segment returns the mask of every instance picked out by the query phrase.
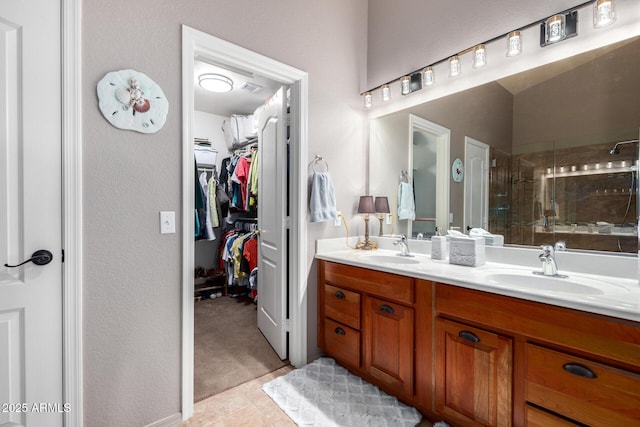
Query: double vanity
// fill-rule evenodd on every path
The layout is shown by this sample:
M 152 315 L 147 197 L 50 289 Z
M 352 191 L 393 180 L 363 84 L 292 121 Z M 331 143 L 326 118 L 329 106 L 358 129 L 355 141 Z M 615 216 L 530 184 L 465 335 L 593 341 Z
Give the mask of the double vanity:
M 351 250 L 343 238 L 317 241 L 318 279 L 318 345 L 349 370 L 418 409 L 431 421 L 444 420 L 453 426 L 570 426 L 575 425 L 614 426 L 640 425 L 640 290 L 637 258 L 569 253 L 557 254 L 558 272 L 568 277 L 555 277 L 532 274 L 540 271 L 539 250 L 519 248 L 487 248 L 487 263 L 477 267 L 452 266 L 447 260 L 431 260 L 429 241 L 410 241 L 412 257 L 400 256 L 392 238 L 378 238 L 378 251 Z

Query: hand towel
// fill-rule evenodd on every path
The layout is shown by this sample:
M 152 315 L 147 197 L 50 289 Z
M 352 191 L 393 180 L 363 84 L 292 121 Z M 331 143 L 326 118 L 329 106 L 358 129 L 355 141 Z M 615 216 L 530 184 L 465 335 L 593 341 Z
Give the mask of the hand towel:
M 312 185 L 310 201 L 310 206 L 311 222 L 319 222 L 335 220 L 337 217 L 335 194 L 334 188 L 331 177 L 327 172 L 314 172 L 312 179 Z
M 415 204 L 412 185 L 410 183 L 400 182 L 398 189 L 398 219 L 402 220 L 404 219 L 415 220 Z

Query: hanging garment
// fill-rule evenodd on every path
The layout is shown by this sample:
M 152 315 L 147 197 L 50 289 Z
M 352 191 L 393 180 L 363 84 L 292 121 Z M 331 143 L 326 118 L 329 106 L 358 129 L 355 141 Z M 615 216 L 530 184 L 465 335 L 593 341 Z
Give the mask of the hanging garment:
M 411 184 L 406 182 L 400 182 L 398 189 L 398 219 L 402 220 L 403 219 L 415 220 L 415 203 L 414 199 L 413 188 Z
M 330 175 L 326 172 L 314 172 L 312 179 L 312 185 L 310 201 L 310 206 L 311 222 L 319 222 L 335 220 L 337 217 L 335 194 L 333 183 Z
M 212 228 L 218 228 L 220 223 L 219 220 L 217 196 L 217 183 L 216 178 L 212 176 L 209 180 L 207 185 L 208 191 L 208 204 L 210 215 L 210 220 Z
M 259 159 L 259 155 L 258 150 L 254 150 L 252 157 L 251 166 L 249 174 L 249 193 L 250 193 L 248 206 L 251 208 L 257 208 L 258 184 L 258 175 Z
M 211 219 L 211 213 L 209 207 L 208 196 L 209 196 L 207 179 L 206 178 L 206 172 L 202 172 L 200 176 L 200 183 L 202 190 L 205 195 L 205 203 L 204 210 L 205 226 L 203 236 L 204 239 L 209 240 L 215 240 L 216 238 L 213 229 Z

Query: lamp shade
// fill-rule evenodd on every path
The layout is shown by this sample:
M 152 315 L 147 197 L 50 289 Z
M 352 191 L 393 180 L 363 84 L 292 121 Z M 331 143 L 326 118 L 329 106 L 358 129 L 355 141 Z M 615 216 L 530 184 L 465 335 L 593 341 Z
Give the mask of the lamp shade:
M 366 214 L 371 213 L 376 213 L 376 210 L 374 208 L 374 201 L 373 196 L 361 196 L 359 201 L 358 212 L 358 213 L 362 213 Z
M 376 197 L 375 200 L 375 209 L 376 213 L 390 213 L 389 203 L 388 202 L 388 198 L 383 196 L 381 197 Z

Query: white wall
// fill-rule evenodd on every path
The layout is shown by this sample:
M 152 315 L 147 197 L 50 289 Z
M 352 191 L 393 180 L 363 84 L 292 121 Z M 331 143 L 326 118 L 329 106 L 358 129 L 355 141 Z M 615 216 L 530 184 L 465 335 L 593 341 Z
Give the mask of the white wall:
M 229 155 L 222 130 L 222 123 L 230 118 L 200 111 L 194 111 L 194 123 L 193 132 L 194 138 L 207 138 L 211 143 L 211 147 L 218 151 L 216 162 L 217 170 L 219 174 L 222 160 Z
M 116 0 L 109 2 L 84 2 L 82 26 L 83 82 L 84 172 L 84 372 L 85 426 L 143 426 L 180 412 L 181 278 L 181 120 L 181 24 L 185 24 L 297 68 L 309 73 L 309 163 L 317 153 L 328 161 L 337 190 L 337 205 L 351 219 L 357 195 L 364 194 L 366 156 L 363 113 L 358 89 L 364 76 L 366 63 L 367 0 L 326 0 L 321 2 L 233 0 L 177 0 Z M 131 68 L 145 73 L 162 87 L 170 103 L 166 124 L 160 132 L 149 135 L 115 129 L 98 112 L 95 85 L 108 71 Z M 316 238 L 343 236 L 343 230 L 330 223 L 308 224 L 308 285 L 310 355 L 316 354 L 316 270 L 313 260 Z M 158 211 L 175 210 L 178 234 L 159 235 Z

